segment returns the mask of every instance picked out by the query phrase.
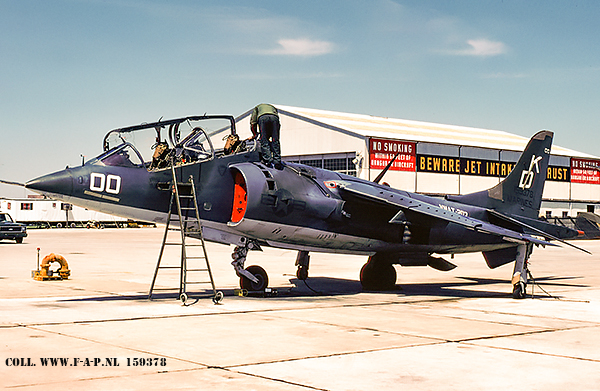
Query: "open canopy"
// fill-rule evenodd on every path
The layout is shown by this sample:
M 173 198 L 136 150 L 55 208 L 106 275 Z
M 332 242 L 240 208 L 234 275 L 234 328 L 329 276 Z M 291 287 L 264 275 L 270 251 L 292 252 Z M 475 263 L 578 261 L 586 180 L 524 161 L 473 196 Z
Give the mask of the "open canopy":
M 216 153 L 213 141 L 217 142 L 216 137 L 236 135 L 235 122 L 234 117 L 227 115 L 206 115 L 202 116 L 194 116 L 143 124 L 122 128 L 114 129 L 107 133 L 103 141 L 104 153 L 89 161 L 85 164 L 97 164 L 110 166 L 143 167 L 149 170 L 162 169 L 169 165 L 171 159 L 179 164 L 183 164 L 212 159 Z

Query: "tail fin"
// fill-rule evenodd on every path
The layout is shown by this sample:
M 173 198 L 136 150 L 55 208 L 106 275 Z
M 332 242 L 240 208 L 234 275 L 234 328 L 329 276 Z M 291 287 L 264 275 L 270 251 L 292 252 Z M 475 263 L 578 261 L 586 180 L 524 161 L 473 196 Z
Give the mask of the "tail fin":
M 545 130 L 539 132 L 532 137 L 520 158 L 508 176 L 497 185 L 490 189 L 474 193 L 458 196 L 448 196 L 449 200 L 495 210 L 508 215 L 522 216 L 536 219 L 538 217 L 548 168 L 550 151 L 553 137 L 553 132 Z

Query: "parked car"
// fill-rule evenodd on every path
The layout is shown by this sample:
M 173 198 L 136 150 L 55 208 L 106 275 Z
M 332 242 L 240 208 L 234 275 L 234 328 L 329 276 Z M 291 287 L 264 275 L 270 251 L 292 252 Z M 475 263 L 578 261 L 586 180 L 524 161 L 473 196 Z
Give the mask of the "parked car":
M 22 243 L 25 236 L 27 236 L 26 227 L 24 224 L 14 222 L 11 216 L 7 213 L 0 213 L 0 240 L 5 239 L 14 240 L 18 243 Z

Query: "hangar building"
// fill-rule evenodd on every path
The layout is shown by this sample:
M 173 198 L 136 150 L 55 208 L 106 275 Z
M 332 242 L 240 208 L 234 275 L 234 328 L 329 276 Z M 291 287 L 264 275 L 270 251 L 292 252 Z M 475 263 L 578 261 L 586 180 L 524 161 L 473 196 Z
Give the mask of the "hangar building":
M 501 131 L 329 111 L 276 105 L 279 111 L 281 126 L 281 144 L 283 160 L 341 172 L 369 180 L 373 180 L 398 152 L 398 157 L 383 180 L 395 188 L 431 195 L 464 194 L 486 189 L 495 185 L 510 172 L 528 142 L 528 138 Z M 553 145 L 540 215 L 548 217 L 575 217 L 578 212 L 600 212 L 600 157 L 598 157 Z M 252 109 L 236 118 L 236 127 L 244 136 L 248 131 Z

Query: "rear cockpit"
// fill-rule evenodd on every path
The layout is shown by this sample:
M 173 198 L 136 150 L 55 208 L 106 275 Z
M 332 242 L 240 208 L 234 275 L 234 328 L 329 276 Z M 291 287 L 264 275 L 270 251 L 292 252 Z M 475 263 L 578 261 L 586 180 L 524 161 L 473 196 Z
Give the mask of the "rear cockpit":
M 227 155 L 245 152 L 256 148 L 256 142 L 240 141 L 236 133 L 234 117 L 230 116 L 196 116 L 145 124 L 112 130 L 105 136 L 103 144 L 105 152 L 97 157 L 86 162 L 85 165 L 92 164 L 136 168 L 144 168 L 150 171 L 155 171 L 170 168 L 172 164 L 177 166 L 212 160 Z M 215 144 L 219 145 L 225 143 L 224 148 L 215 148 Z

